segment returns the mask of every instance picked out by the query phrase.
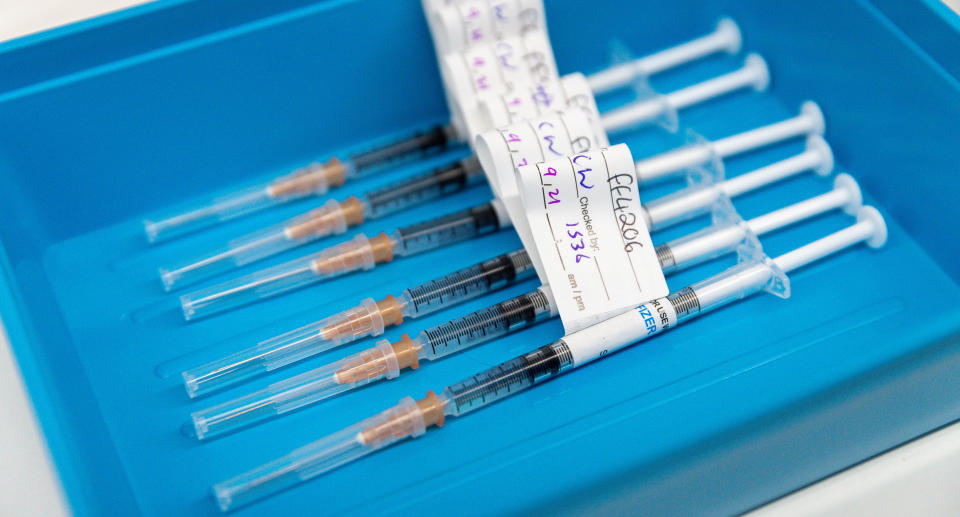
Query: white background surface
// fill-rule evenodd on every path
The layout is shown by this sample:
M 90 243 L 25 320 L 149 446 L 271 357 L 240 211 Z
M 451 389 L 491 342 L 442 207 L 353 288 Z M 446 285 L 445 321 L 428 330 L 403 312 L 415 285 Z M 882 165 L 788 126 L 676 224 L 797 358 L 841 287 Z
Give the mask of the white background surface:
M 879 517 L 908 515 L 960 516 L 960 424 L 956 424 L 869 461 L 752 512 L 750 517 L 863 516 Z M 0 517 L 25 516 L 55 517 L 69 514 L 60 487 L 12 356 L 6 334 L 0 324 L 0 467 L 0 512 Z M 0 41 L 141 3 L 141 0 L 0 0 Z M 960 0 L 943 0 L 954 9 L 960 13 Z

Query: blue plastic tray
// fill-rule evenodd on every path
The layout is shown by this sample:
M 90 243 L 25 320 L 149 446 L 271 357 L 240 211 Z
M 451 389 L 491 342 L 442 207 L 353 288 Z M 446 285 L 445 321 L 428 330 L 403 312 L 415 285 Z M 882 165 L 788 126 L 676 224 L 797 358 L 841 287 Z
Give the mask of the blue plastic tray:
M 598 70 L 614 37 L 640 55 L 707 32 L 722 14 L 733 15 L 745 33 L 747 49 L 761 52 L 771 64 L 774 88 L 769 95 L 741 94 L 682 113 L 682 124 L 712 139 L 790 116 L 809 97 L 822 105 L 840 170 L 850 171 L 889 219 L 890 243 L 878 252 L 858 248 L 795 273 L 790 301 L 760 295 L 537 388 L 241 511 L 237 515 L 356 514 L 398 512 L 414 514 L 577 513 L 592 511 L 663 514 L 740 512 L 821 478 L 960 417 L 959 353 L 960 299 L 956 200 L 960 195 L 957 128 L 960 106 L 957 23 L 932 0 L 906 8 L 894 1 L 792 2 L 773 5 L 725 1 L 591 2 L 549 0 L 548 23 L 561 72 Z M 142 238 L 141 216 L 183 200 L 222 192 L 394 132 L 399 133 L 446 118 L 443 96 L 419 1 L 164 1 L 0 45 L 0 270 L 0 310 L 73 510 L 80 515 L 216 515 L 209 486 L 413 395 L 437 388 L 561 336 L 561 325 L 550 322 L 381 384 L 209 443 L 195 444 L 177 433 L 189 411 L 237 395 L 237 390 L 190 403 L 175 378 L 160 379 L 154 370 L 217 356 L 230 337 L 262 338 L 412 283 L 519 246 L 515 234 L 503 233 L 390 265 L 189 325 L 180 320 L 173 297 L 162 293 L 154 268 L 208 245 L 320 204 L 310 200 L 203 234 L 150 249 Z M 826 190 L 830 182 L 809 175 L 740 199 L 736 206 L 749 217 Z M 365 225 L 359 231 L 386 229 L 488 199 L 488 189 L 480 187 L 415 211 Z M 836 214 L 763 239 L 769 253 L 777 254 L 850 223 Z M 654 78 L 653 87 L 666 91 L 738 66 L 739 58 L 721 57 Z M 529 282 L 400 328 L 411 332 L 535 287 Z M 683 138 L 653 129 L 624 137 L 638 157 L 683 143 Z M 797 143 L 729 161 L 728 170 L 735 175 L 798 151 Z M 370 345 L 365 341 L 246 386 L 255 388 Z M 668 279 L 674 289 L 728 267 L 729 257 Z M 410 169 L 355 183 L 334 195 L 352 194 L 403 176 Z M 706 224 L 700 220 L 654 237 L 660 243 Z

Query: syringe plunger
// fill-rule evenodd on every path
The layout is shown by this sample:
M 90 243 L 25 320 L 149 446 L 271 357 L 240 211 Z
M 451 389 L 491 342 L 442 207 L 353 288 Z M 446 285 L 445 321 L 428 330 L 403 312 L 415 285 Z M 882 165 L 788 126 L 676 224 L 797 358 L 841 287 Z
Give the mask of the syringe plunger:
M 587 77 L 593 95 L 601 95 L 626 85 L 638 78 L 643 78 L 721 51 L 734 55 L 740 50 L 742 43 L 741 33 L 736 23 L 731 18 L 721 18 L 713 32 L 692 40 L 652 54 L 608 67 Z
M 649 99 L 636 102 L 604 113 L 601 118 L 604 130 L 611 133 L 655 121 L 659 118 L 674 112 L 733 92 L 745 88 L 752 88 L 757 91 L 764 91 L 769 84 L 769 71 L 763 58 L 757 54 L 749 54 L 740 69 L 669 93 L 655 96 Z

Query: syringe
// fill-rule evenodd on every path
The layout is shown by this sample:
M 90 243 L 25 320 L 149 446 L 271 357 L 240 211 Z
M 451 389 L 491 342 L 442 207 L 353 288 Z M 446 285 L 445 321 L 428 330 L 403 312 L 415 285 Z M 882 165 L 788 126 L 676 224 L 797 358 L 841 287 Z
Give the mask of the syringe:
M 785 273 L 862 242 L 874 248 L 882 246 L 886 239 L 886 226 L 880 213 L 871 207 L 863 207 L 858 214 L 858 221 L 851 226 L 773 259 L 762 257 L 746 261 L 724 272 L 658 299 L 639 305 L 634 309 L 564 337 L 558 341 L 522 355 L 448 386 L 438 395 L 431 391 L 419 401 L 407 396 L 396 406 L 254 469 L 213 486 L 213 494 L 221 511 L 230 510 L 316 477 L 338 467 L 407 438 L 419 437 L 431 426 L 442 427 L 447 416 L 460 416 L 508 397 L 635 343 L 674 327 L 697 316 L 763 290 L 785 297 L 789 295 L 789 282 Z
M 806 150 L 793 156 L 723 181 L 692 186 L 651 201 L 643 205 L 643 213 L 647 218 L 648 227 L 652 230 L 657 230 L 674 225 L 704 213 L 721 198 L 733 198 L 810 170 L 822 176 L 826 176 L 832 171 L 834 163 L 833 155 L 827 142 L 818 136 L 809 136 L 807 140 Z
M 229 386 L 249 378 L 370 335 L 378 335 L 383 332 L 383 325 L 357 324 L 356 320 L 367 321 L 353 314 L 381 314 L 374 308 L 387 302 L 375 303 L 369 299 L 366 304 L 284 334 L 222 359 L 194 368 L 183 373 L 186 390 L 191 397 Z M 815 150 L 815 155 L 810 155 L 808 151 L 782 161 L 713 185 L 684 190 L 652 201 L 642 206 L 640 211 L 647 220 L 648 227 L 659 230 L 676 224 L 709 210 L 718 200 L 739 195 L 811 169 L 825 175 L 832 168 L 833 160 L 828 145 L 818 136 L 811 136 L 809 147 Z M 696 247 L 679 242 L 667 247 L 674 256 L 674 261 L 682 261 Z M 323 328 L 351 329 L 347 332 L 318 333 Z M 519 250 L 513 253 L 522 253 L 525 261 L 530 263 L 525 251 Z M 417 304 L 407 304 L 403 306 L 416 310 Z M 668 252 L 661 248 L 658 252 L 658 257 Z M 356 329 L 380 329 L 375 333 L 369 330 L 355 331 Z M 690 211 L 693 215 L 686 215 L 684 210 Z
M 470 157 L 444 167 L 369 191 L 359 197 L 351 196 L 342 201 L 330 200 L 321 207 L 265 229 L 230 241 L 225 247 L 175 266 L 160 268 L 160 276 L 166 290 L 186 286 L 231 269 L 245 265 L 333 234 L 339 234 L 369 219 L 376 219 L 465 189 L 469 186 L 484 182 L 479 163 L 475 158 Z
M 393 261 L 394 256 L 410 255 L 488 233 L 511 225 L 509 216 L 498 199 L 488 204 L 401 229 L 390 235 L 383 233 L 368 239 L 363 233 L 349 241 L 312 255 L 181 296 L 181 303 L 185 319 L 189 320 L 223 311 L 241 305 L 272 296 L 328 278 L 339 276 L 360 269 L 370 270 L 378 263 Z M 693 217 L 708 207 L 722 194 L 732 197 L 812 168 L 825 175 L 832 169 L 832 156 L 825 141 L 818 136 L 810 136 L 807 151 L 740 177 L 696 190 L 687 190 L 677 193 L 677 197 L 648 205 L 648 212 L 656 210 L 666 214 L 662 221 L 675 217 Z
M 798 136 L 823 135 L 825 128 L 824 117 L 818 105 L 812 101 L 806 101 L 801 106 L 800 112 L 797 116 L 774 123 L 712 141 L 692 143 L 636 162 L 635 166 L 639 183 L 649 182 L 673 175 L 678 171 L 707 163 L 714 158 L 723 159 L 771 145 Z
M 514 284 L 533 276 L 535 272 L 527 252 L 521 249 L 483 261 L 403 290 L 400 294 L 387 296 L 378 301 L 368 298 L 359 305 L 302 327 L 266 340 L 231 355 L 190 369 L 182 373 L 185 388 L 190 398 L 213 392 L 347 343 L 369 336 L 380 336 L 386 328 L 401 324 L 404 318 L 418 318 Z
M 327 235 L 339 233 L 366 220 L 434 199 L 440 195 L 465 188 L 470 177 L 483 181 L 476 158 L 470 158 L 451 167 L 372 192 L 360 198 L 352 197 L 340 202 L 331 200 L 322 207 L 261 231 L 231 241 L 226 247 L 179 265 L 159 269 L 164 287 L 168 290 L 193 283 L 223 272 L 314 241 Z M 681 109 L 747 87 L 763 87 L 767 81 L 767 72 L 762 59 L 751 55 L 743 68 L 653 99 L 644 100 L 615 109 L 601 117 L 601 121 L 616 120 L 617 130 L 635 126 L 654 119 L 666 109 Z
M 310 195 L 323 195 L 329 188 L 342 186 L 347 180 L 364 176 L 388 166 L 393 166 L 417 160 L 429 153 L 445 148 L 452 141 L 467 141 L 469 135 L 458 135 L 451 125 L 433 127 L 407 138 L 368 151 L 355 154 L 344 160 L 333 158 L 324 163 L 314 163 L 267 183 L 202 202 L 197 205 L 175 209 L 166 215 L 143 221 L 148 241 L 152 243 L 195 231 L 266 208 Z M 638 75 L 649 76 L 719 52 L 736 53 L 742 44 L 739 30 L 733 20 L 723 19 L 714 32 L 679 45 L 594 74 L 597 90 L 605 92 L 629 85 Z
M 323 195 L 329 188 L 342 186 L 346 181 L 369 174 L 388 166 L 394 166 L 419 159 L 428 154 L 445 148 L 451 140 L 453 130 L 448 126 L 435 126 L 428 130 L 416 133 L 410 137 L 369 150 L 353 154 L 343 160 L 334 157 L 323 163 L 313 163 L 271 181 L 209 200 L 171 210 L 168 215 L 144 220 L 144 227 L 148 241 L 152 243 L 195 231 L 276 205 L 311 195 Z
M 413 255 L 491 233 L 512 225 L 500 200 L 494 200 L 484 204 L 397 229 L 390 234 L 382 233 L 370 238 L 360 233 L 350 240 L 304 257 L 184 295 L 180 298 L 184 316 L 188 321 L 276 295 L 313 283 L 359 270 L 371 270 L 379 263 L 391 262 L 394 258 Z
M 745 59 L 744 64 L 740 69 L 664 94 L 659 94 L 647 99 L 616 108 L 601 115 L 601 123 L 604 130 L 609 134 L 635 127 L 640 123 L 654 121 L 663 116 L 673 114 L 677 111 L 744 88 L 752 88 L 757 91 L 764 91 L 769 85 L 769 71 L 765 61 L 760 55 L 751 53 Z
M 639 78 L 645 78 L 719 52 L 730 54 L 736 54 L 742 46 L 742 36 L 738 26 L 733 19 L 724 17 L 719 20 L 713 32 L 686 42 L 643 57 L 616 64 L 605 69 L 589 75 L 588 80 L 592 92 L 596 95 L 601 95 L 612 91 Z
M 190 421 L 182 426 L 185 434 L 201 439 L 210 438 L 270 419 L 379 380 L 396 378 L 407 368 L 417 369 L 421 360 L 434 361 L 557 316 L 556 302 L 548 286 L 542 286 L 535 290 L 422 331 L 414 339 L 405 334 L 393 343 L 383 339 L 373 347 L 321 367 L 273 384 L 263 389 L 209 408 L 193 412 Z M 657 246 L 656 253 L 665 274 L 673 273 L 733 251 L 744 242 L 839 208 L 852 215 L 860 209 L 861 195 L 855 180 L 848 174 L 837 175 L 832 191 L 746 221 L 737 221 L 734 213 L 724 212 L 721 222 L 688 236 Z

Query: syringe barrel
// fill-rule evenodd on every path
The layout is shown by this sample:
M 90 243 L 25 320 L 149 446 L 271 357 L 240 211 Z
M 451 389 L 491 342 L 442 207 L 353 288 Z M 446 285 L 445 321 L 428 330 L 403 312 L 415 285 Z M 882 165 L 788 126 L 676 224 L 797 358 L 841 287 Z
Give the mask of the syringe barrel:
M 725 223 L 712 226 L 678 239 L 660 245 L 656 247 L 657 256 L 664 274 L 673 273 L 707 261 L 734 250 L 742 242 L 746 235 L 745 229 L 738 224 L 732 223 Z
M 376 218 L 397 212 L 465 189 L 483 178 L 477 160 L 471 157 L 420 175 L 367 192 L 364 197 L 369 208 L 369 217 Z
M 397 405 L 359 423 L 296 450 L 280 458 L 213 486 L 213 493 L 221 510 L 227 511 L 274 493 L 322 474 L 330 470 L 408 437 L 417 437 L 425 432 L 426 425 L 420 409 L 413 398 L 407 396 Z
M 352 176 L 363 176 L 390 166 L 397 166 L 419 160 L 429 153 L 443 149 L 450 141 L 450 128 L 438 125 L 427 130 L 417 132 L 410 136 L 369 150 L 357 153 L 351 155 L 349 160 L 352 165 Z
M 558 375 L 572 366 L 572 359 L 566 346 L 561 342 L 542 347 L 450 385 L 445 389 L 442 398 L 447 401 L 446 413 L 458 416 L 485 406 L 529 388 L 536 384 Z
M 367 336 L 377 336 L 384 332 L 385 322 L 379 306 L 373 299 L 366 299 L 359 305 L 305 326 L 263 341 L 253 346 L 225 357 L 187 370 L 182 375 L 188 396 L 194 397 L 223 389 L 259 375 Z
M 670 294 L 667 298 L 673 306 L 678 322 L 684 321 L 764 289 L 775 276 L 775 272 L 769 264 L 762 262 L 748 261 L 727 270 L 710 278 Z
M 665 94 L 664 96 L 669 104 L 673 109 L 678 110 L 713 99 L 746 87 L 752 87 L 758 90 L 764 90 L 769 81 L 769 73 L 763 58 L 756 54 L 752 54 L 747 57 L 743 67 L 735 71 Z
M 395 233 L 396 244 L 395 253 L 401 256 L 407 256 L 435 249 L 466 240 L 491 233 L 501 229 L 501 217 L 492 203 L 487 203 L 416 224 L 400 228 Z
M 557 312 L 549 288 L 544 287 L 427 329 L 421 332 L 418 339 L 422 343 L 424 357 L 433 360 L 452 354 L 547 319 Z
M 419 317 L 476 297 L 533 276 L 535 271 L 529 256 L 525 250 L 521 249 L 501 255 L 489 260 L 472 265 L 454 272 L 428 281 L 405 290 L 399 298 L 402 306 L 404 315 L 410 317 Z

